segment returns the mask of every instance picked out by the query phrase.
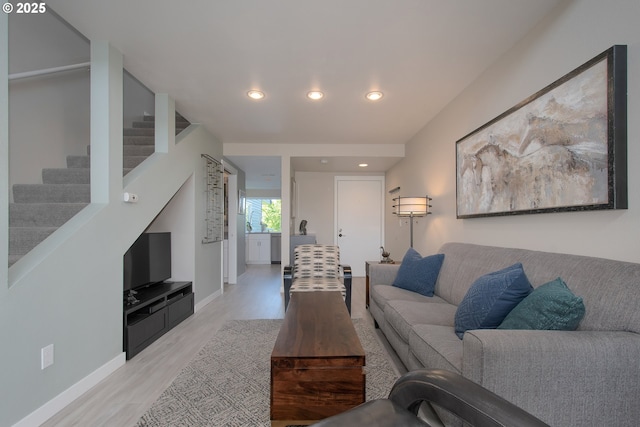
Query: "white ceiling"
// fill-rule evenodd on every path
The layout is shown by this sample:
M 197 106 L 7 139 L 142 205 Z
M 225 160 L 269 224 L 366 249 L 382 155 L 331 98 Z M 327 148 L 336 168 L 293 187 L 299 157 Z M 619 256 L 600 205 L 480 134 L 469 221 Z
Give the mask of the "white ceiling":
M 176 100 L 176 108 L 191 121 L 201 123 L 224 143 L 359 144 L 404 144 L 501 55 L 522 37 L 561 0 L 198 0 L 178 2 L 151 0 L 49 0 L 46 4 L 91 40 L 107 40 L 124 55 L 125 68 L 155 92 L 167 93 Z M 319 102 L 311 102 L 304 95 L 313 88 L 325 91 L 325 98 Z M 384 98 L 375 104 L 363 97 L 370 90 L 384 91 Z M 266 99 L 256 102 L 245 96 L 251 88 L 266 92 Z

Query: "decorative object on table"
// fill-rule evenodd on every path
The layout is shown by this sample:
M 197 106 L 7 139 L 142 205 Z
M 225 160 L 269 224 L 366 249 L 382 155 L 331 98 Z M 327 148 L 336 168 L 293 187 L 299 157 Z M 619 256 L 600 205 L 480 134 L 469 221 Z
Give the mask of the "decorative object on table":
M 299 226 L 299 231 L 300 235 L 307 235 L 306 224 L 307 226 L 307 220 L 302 220 Z
M 403 197 L 399 196 L 393 199 L 394 204 L 393 207 L 394 208 L 393 213 L 400 217 L 408 217 L 410 225 L 410 247 L 413 247 L 413 219 L 416 217 L 422 217 L 431 214 L 430 209 L 432 206 L 428 203 L 432 200 L 429 196 L 413 197 Z
M 381 263 L 385 263 L 392 264 L 396 263 L 391 259 L 390 258 L 390 252 L 386 251 L 383 246 L 380 247 L 381 251 L 382 259 L 380 262 Z
M 627 122 L 626 101 L 627 91 L 626 46 L 617 45 L 609 49 L 456 142 L 457 218 L 568 211 L 627 208 Z

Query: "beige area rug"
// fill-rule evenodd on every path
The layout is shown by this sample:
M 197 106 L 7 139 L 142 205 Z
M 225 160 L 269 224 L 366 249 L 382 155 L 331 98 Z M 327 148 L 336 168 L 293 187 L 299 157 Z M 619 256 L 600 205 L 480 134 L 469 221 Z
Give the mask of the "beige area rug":
M 138 422 L 136 426 L 270 426 L 269 411 L 270 377 L 270 357 L 282 320 L 232 320 L 227 322 L 199 352 Z M 386 397 L 398 375 L 391 363 L 388 355 L 380 343 L 372 326 L 368 325 L 361 319 L 354 319 L 354 325 L 366 354 L 366 395 L 368 400 Z

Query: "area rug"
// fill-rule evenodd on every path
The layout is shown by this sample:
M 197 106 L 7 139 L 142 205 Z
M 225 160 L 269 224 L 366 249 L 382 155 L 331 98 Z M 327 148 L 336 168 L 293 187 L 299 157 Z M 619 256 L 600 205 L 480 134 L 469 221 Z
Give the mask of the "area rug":
M 270 388 L 270 357 L 282 320 L 233 320 L 226 322 L 213 338 L 181 372 L 137 423 L 138 427 L 149 426 L 270 426 L 269 406 Z M 366 396 L 368 400 L 386 397 L 398 375 L 377 338 L 374 330 L 361 319 L 354 319 L 354 325 L 366 354 Z

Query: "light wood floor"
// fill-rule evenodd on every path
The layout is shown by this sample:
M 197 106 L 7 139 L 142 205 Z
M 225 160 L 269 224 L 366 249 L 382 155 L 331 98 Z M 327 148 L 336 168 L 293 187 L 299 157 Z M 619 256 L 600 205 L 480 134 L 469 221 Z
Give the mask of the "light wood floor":
M 280 293 L 281 277 L 279 265 L 267 266 L 252 266 L 238 279 L 238 284 L 225 286 L 223 295 L 217 298 L 148 347 L 103 381 L 57 414 L 43 425 L 47 427 L 74 426 L 97 426 L 122 427 L 133 426 L 188 363 L 228 319 L 259 319 L 284 318 L 283 298 Z M 352 317 L 372 320 L 365 308 L 365 278 L 354 278 L 352 285 Z

